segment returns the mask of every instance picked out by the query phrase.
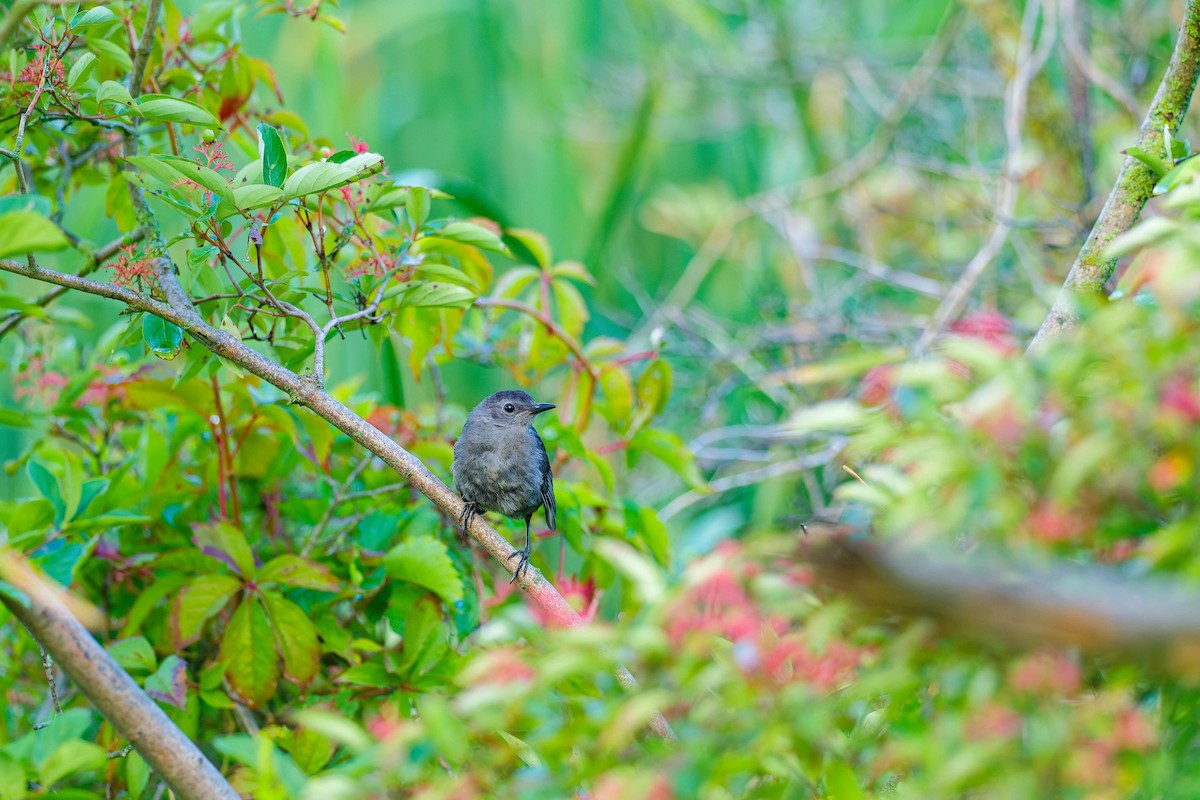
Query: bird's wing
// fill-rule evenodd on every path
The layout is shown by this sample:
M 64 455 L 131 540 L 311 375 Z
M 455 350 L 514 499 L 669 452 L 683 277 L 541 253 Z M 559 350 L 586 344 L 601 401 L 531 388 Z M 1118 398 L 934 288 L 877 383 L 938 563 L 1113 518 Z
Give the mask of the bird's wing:
M 539 435 L 533 431 L 538 448 L 541 452 L 543 477 L 540 491 L 548 527 L 554 532 L 556 529 L 556 503 L 550 463 L 543 443 Z

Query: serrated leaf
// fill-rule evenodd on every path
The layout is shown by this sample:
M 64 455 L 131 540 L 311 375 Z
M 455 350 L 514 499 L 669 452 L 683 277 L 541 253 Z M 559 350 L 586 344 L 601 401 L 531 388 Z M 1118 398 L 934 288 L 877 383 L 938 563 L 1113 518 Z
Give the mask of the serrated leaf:
M 205 108 L 193 102 L 165 95 L 155 94 L 145 94 L 136 100 L 136 111 L 147 120 L 178 123 L 217 128 L 222 128 L 219 119 Z
M 144 687 L 148 695 L 154 699 L 181 709 L 186 708 L 187 692 L 187 677 L 186 662 L 182 659 L 175 655 L 168 655 L 163 661 L 156 671 L 145 680 Z
M 168 321 L 148 313 L 143 318 L 142 332 L 144 341 L 154 355 L 165 360 L 173 360 L 182 348 L 183 330 L 179 327 Z
M 228 665 L 225 675 L 225 680 L 230 690 L 250 708 L 259 708 L 274 695 L 278 684 L 278 658 L 275 647 L 274 637 L 268 618 L 258 602 L 252 599 L 241 604 L 234 613 L 222 639 L 219 659 Z
M 368 662 L 352 667 L 342 672 L 336 679 L 338 683 L 342 683 L 382 688 L 395 686 L 398 682 L 395 676 L 391 675 L 381 664 L 374 662 Z
M 257 574 L 254 558 L 247 540 L 241 530 L 226 522 L 216 522 L 193 525 L 193 543 L 203 552 L 225 563 L 244 577 L 249 578 Z
M 282 554 L 269 561 L 259 570 L 257 580 L 261 584 L 273 582 L 295 587 L 306 588 L 326 592 L 337 592 L 341 589 L 338 580 L 331 574 L 326 566 L 294 554 Z
M 263 592 L 261 596 L 272 624 L 279 653 L 282 657 L 285 677 L 301 687 L 307 686 L 319 673 L 321 648 L 316 629 L 309 617 L 299 606 L 273 592 Z
M 332 740 L 323 734 L 308 728 L 303 727 L 296 730 L 294 734 L 290 752 L 297 765 L 308 775 L 314 775 L 322 769 L 331 759 L 335 752 L 335 746 Z
M 259 135 L 259 153 L 262 164 L 262 182 L 270 186 L 283 188 L 287 173 L 287 157 L 283 142 L 278 132 L 273 126 L 260 122 L 257 127 Z
M 158 660 L 148 640 L 141 636 L 118 640 L 108 644 L 106 648 L 115 661 L 123 668 L 128 671 L 134 672 L 139 671 L 152 672 L 158 667 Z
M 451 605 L 463 597 L 461 580 L 444 543 L 430 536 L 420 536 L 400 543 L 384 556 L 384 566 L 390 576 L 424 587 L 434 592 Z
M 171 625 L 175 647 L 183 647 L 197 639 L 205 622 L 224 608 L 232 597 L 241 587 L 241 581 L 229 575 L 202 575 L 186 583 L 172 601 Z
M 51 251 L 60 250 L 68 246 L 69 242 L 59 228 L 47 217 L 32 211 L 16 211 L 0 214 L 0 258 L 23 254 L 33 251 Z

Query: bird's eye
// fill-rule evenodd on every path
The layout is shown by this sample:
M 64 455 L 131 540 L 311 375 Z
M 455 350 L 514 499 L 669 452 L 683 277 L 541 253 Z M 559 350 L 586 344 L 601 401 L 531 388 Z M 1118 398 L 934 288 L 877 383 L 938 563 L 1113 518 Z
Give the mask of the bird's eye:
M 514 405 L 511 403 L 506 403 L 504 406 L 504 411 L 507 413 L 513 413 L 515 409 Z

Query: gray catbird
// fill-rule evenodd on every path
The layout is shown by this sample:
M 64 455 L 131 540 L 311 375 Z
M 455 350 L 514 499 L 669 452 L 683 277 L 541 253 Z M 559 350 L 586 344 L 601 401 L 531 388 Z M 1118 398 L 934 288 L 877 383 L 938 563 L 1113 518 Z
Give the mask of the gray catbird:
M 466 506 L 459 520 L 465 532 L 478 510 L 498 512 L 513 519 L 525 519 L 526 539 L 524 550 L 514 550 L 511 556 L 521 556 L 512 581 L 527 567 L 531 553 L 530 521 L 537 508 L 544 507 L 549 529 L 556 530 L 556 505 L 550 464 L 543 442 L 532 426 L 537 415 L 554 408 L 554 404 L 538 403 L 524 391 L 504 390 L 487 397 L 470 413 L 454 448 L 451 468 L 455 485 Z

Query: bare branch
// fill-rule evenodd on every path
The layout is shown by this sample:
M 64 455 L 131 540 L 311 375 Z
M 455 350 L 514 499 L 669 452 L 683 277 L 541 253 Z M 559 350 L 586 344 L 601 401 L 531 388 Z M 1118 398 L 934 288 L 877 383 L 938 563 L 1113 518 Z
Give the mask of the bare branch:
M 1056 35 L 1056 13 L 1051 0 L 1045 6 L 1036 0 L 1026 3 L 1018 48 L 1016 71 L 1006 90 L 1004 124 L 1006 143 L 1006 154 L 1001 171 L 993 224 L 983 245 L 967 265 L 942 301 L 913 349 L 914 356 L 922 355 L 946 325 L 960 314 L 975 284 L 1000 253 L 1009 238 L 1010 221 L 1015 215 L 1018 193 L 1017 165 L 1021 155 L 1022 137 L 1029 87 L 1049 58 Z M 1035 48 L 1033 44 L 1039 13 L 1043 22 L 1041 35 Z

